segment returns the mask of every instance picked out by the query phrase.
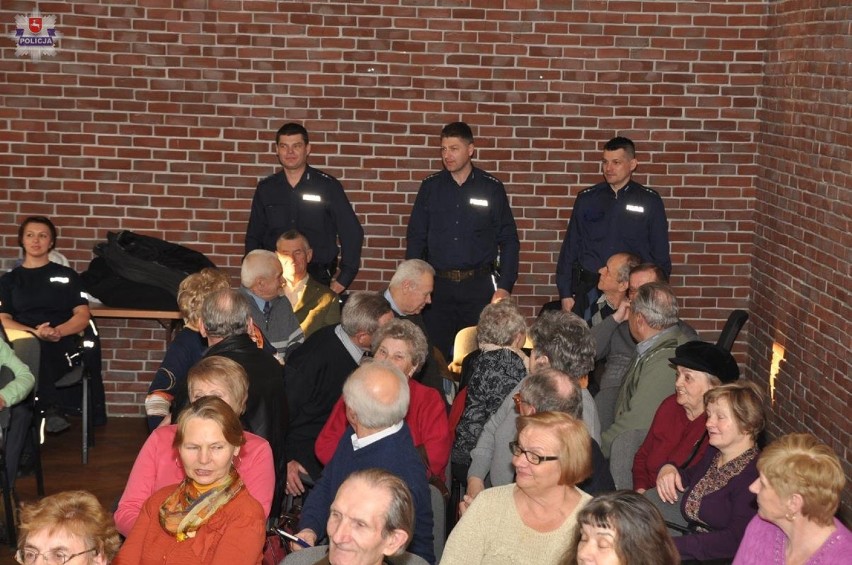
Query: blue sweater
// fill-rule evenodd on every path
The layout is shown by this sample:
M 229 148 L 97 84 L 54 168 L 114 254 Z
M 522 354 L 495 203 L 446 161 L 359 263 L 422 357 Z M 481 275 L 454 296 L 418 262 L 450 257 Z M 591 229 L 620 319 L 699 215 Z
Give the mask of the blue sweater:
M 415 509 L 415 526 L 412 540 L 407 550 L 425 559 L 430 563 L 435 563 L 433 536 L 433 525 L 431 501 L 425 464 L 414 446 L 408 426 L 404 424 L 400 431 L 356 451 L 353 448 L 351 440 L 353 429 L 348 426 L 332 458 L 308 496 L 302 511 L 299 529 L 311 528 L 321 540 L 325 535 L 330 506 L 342 482 L 354 471 L 376 467 L 389 471 L 402 478 L 411 491 Z

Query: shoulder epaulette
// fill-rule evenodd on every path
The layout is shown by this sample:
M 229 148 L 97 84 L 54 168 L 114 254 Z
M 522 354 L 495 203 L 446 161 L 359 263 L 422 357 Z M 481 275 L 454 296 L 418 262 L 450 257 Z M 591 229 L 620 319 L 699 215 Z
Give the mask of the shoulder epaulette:
M 424 178 L 422 182 L 426 182 L 431 180 L 436 177 L 440 175 L 442 171 L 437 171 L 439 172 L 435 172 Z

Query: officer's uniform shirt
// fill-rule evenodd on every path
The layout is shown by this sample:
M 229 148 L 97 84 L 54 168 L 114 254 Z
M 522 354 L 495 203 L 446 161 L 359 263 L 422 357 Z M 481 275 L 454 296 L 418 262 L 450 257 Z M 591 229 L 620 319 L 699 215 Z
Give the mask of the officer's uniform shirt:
M 475 269 L 490 265 L 496 260 L 499 246 L 501 273 L 498 287 L 510 292 L 518 276 L 519 242 L 516 226 L 503 183 L 475 166 L 465 181 L 460 187 L 446 169 L 427 177 L 421 184 L 412 212 L 408 228 L 406 258 L 424 258 L 438 271 Z
M 616 193 L 606 181 L 579 192 L 576 199 L 557 266 L 557 282 L 560 298 L 571 297 L 573 293 L 571 276 L 573 263 L 578 262 L 585 270 L 596 273 L 612 255 L 622 252 L 629 252 L 640 256 L 644 262 L 651 262 L 662 268 L 668 276 L 672 270 L 669 252 L 668 224 L 662 199 L 657 192 L 632 180 Z
M 296 229 L 306 236 L 313 251 L 312 264 L 328 265 L 338 257 L 337 239 L 340 239 L 340 273 L 336 280 L 345 287 L 350 284 L 358 272 L 364 235 L 363 229 L 339 181 L 333 177 L 308 165 L 302 177 L 295 187 L 291 187 L 283 170 L 264 179 L 258 185 L 253 198 L 245 241 L 246 253 L 257 248 L 275 251 L 277 238 L 286 231 Z

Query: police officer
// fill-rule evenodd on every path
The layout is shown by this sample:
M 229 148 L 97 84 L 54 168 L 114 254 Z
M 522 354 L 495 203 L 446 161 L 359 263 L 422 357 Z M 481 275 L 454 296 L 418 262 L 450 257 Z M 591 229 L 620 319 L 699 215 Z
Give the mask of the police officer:
M 441 133 L 441 151 L 444 170 L 427 177 L 422 183 L 415 201 L 407 231 L 406 259 L 422 258 L 429 262 L 436 270 L 431 305 L 422 312 L 430 339 L 448 359 L 456 331 L 462 328 L 477 325 L 480 311 L 490 302 L 509 297 L 518 274 L 519 242 L 516 226 L 502 182 L 472 165 L 471 160 L 475 150 L 472 130 L 465 122 L 454 122 L 444 127 Z M 499 251 L 499 274 L 495 269 Z
M 275 251 L 278 236 L 294 228 L 307 237 L 314 255 L 307 270 L 314 279 L 328 286 L 336 293 L 342 293 L 358 273 L 364 234 L 363 229 L 339 181 L 332 176 L 310 166 L 306 162 L 311 150 L 307 130 L 298 123 L 287 123 L 278 130 L 276 136 L 276 153 L 283 170 L 260 181 L 253 198 L 245 240 L 245 253 L 259 248 Z M 340 251 L 340 270 L 335 279 L 338 262 L 338 251 Z M 341 250 L 336 244 L 339 237 Z
M 626 137 L 615 137 L 607 142 L 603 147 L 602 172 L 606 180 L 580 192 L 576 199 L 557 265 L 557 285 L 562 308 L 582 316 L 587 307 L 598 298 L 598 272 L 613 254 L 625 252 L 640 256 L 643 261 L 659 265 L 668 276 L 671 271 L 667 218 L 662 200 L 658 193 L 632 180 L 632 175 L 637 166 L 634 143 Z

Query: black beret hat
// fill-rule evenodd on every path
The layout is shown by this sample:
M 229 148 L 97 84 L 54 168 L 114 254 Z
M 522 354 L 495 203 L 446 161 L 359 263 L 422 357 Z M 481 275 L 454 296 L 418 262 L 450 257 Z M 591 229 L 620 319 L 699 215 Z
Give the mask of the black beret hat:
M 716 377 L 724 384 L 736 381 L 740 375 L 738 366 L 734 358 L 727 350 L 714 344 L 701 341 L 691 341 L 677 347 L 675 351 L 675 357 L 668 360 L 675 365 L 707 373 Z

